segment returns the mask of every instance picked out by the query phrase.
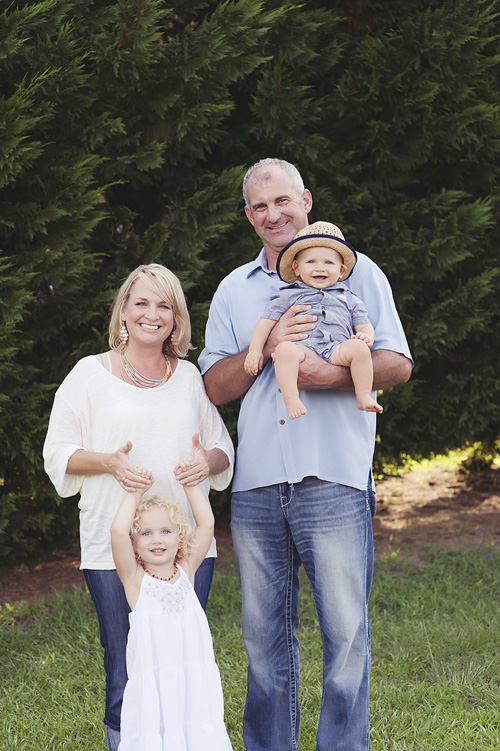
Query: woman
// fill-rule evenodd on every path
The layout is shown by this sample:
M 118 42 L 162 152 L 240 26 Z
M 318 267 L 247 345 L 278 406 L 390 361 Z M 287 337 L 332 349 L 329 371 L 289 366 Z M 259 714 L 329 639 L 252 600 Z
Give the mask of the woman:
M 104 718 L 108 750 L 113 751 L 118 748 L 122 695 L 127 678 L 125 663 L 129 608 L 114 566 L 110 540 L 110 526 L 125 492 L 143 487 L 144 481 L 136 467 L 146 468 L 155 477 L 155 491 L 177 497 L 193 522 L 182 484 L 199 485 L 207 495 L 211 485 L 220 491 L 228 485 L 232 476 L 233 448 L 229 435 L 217 411 L 206 395 L 201 377 L 194 365 L 182 359 L 190 348 L 190 320 L 180 282 L 174 274 L 160 264 L 150 264 L 134 270 L 120 288 L 112 310 L 109 328 L 110 352 L 83 358 L 77 363 L 56 392 L 44 449 L 45 468 L 60 495 L 66 498 L 80 492 L 80 539 L 82 554 L 81 567 L 98 615 L 106 676 L 106 709 Z M 215 546 L 214 539 L 207 557 L 196 573 L 195 588 L 202 605 L 206 605 L 213 573 Z

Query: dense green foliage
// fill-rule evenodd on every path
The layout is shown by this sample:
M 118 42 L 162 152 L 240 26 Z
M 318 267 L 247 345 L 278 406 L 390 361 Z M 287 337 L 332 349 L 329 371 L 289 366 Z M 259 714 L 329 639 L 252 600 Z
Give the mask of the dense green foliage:
M 224 134 L 223 126 L 231 108 L 230 86 L 253 71 L 263 59 L 258 43 L 276 14 L 263 12 L 256 2 L 177 4 L 175 12 L 159 0 L 106 2 L 45 0 L 39 3 L 14 2 L 2 13 L 0 38 L 2 131 L 0 136 L 1 188 L 2 278 L 0 388 L 2 394 L 0 434 L 0 474 L 4 479 L 0 525 L 5 540 L 0 558 L 24 557 L 41 545 L 73 538 L 76 526 L 75 503 L 58 501 L 42 467 L 41 451 L 54 389 L 80 356 L 105 349 L 108 310 L 119 281 L 141 262 L 162 261 L 182 277 L 188 296 L 205 271 L 204 251 L 235 221 L 242 168 L 211 168 L 207 156 Z M 206 306 L 193 299 L 194 341 L 200 341 Z
M 417 365 L 411 383 L 383 395 L 379 450 L 384 456 L 441 451 L 475 439 L 491 443 L 498 433 L 500 412 L 499 265 L 497 238 L 500 131 L 499 54 L 500 21 L 494 3 L 485 0 L 300 2 L 296 0 L 183 1 L 143 0 L 15 0 L 1 9 L 0 22 L 0 475 L 4 481 L 0 510 L 1 558 L 21 557 L 75 535 L 75 503 L 58 500 L 41 467 L 41 450 L 54 389 L 79 357 L 106 348 L 107 312 L 118 283 L 138 262 L 163 261 L 183 279 L 193 320 L 193 344 L 199 349 L 210 298 L 220 278 L 258 251 L 255 235 L 241 213 L 240 183 L 246 167 L 263 156 L 280 156 L 298 164 L 316 200 L 311 219 L 332 219 L 356 247 L 374 258 L 388 274 Z M 230 426 L 235 424 L 236 403 L 222 410 Z
M 500 655 L 498 651 L 498 601 L 500 590 L 498 551 L 490 550 L 442 553 L 429 549 L 426 563 L 418 568 L 395 556 L 377 564 L 371 600 L 372 646 L 373 661 L 371 687 L 371 746 L 374 751 L 497 751 L 499 746 L 498 693 L 500 674 Z M 104 677 L 97 619 L 88 592 L 76 588 L 73 594 L 58 594 L 45 600 L 0 606 L 0 659 L 3 690 L 0 695 L 0 729 L 3 751 L 89 751 L 105 751 L 103 723 Z M 218 570 L 211 591 L 207 611 L 223 685 L 226 723 L 234 751 L 243 751 L 242 720 L 246 688 L 246 654 L 242 642 L 240 618 L 241 598 L 234 562 L 229 570 Z M 315 736 L 321 699 L 322 669 L 322 646 L 311 589 L 303 577 L 300 602 L 300 684 L 301 724 L 300 751 L 315 750 Z

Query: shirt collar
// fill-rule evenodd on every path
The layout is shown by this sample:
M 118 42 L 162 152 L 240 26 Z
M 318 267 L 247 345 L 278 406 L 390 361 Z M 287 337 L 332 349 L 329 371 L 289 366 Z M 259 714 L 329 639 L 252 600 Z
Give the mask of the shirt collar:
M 270 276 L 277 276 L 277 271 L 269 271 L 267 260 L 267 255 L 263 247 L 256 259 L 248 264 L 247 278 L 260 269 L 265 273 Z
M 336 289 L 340 289 L 345 290 L 347 289 L 343 282 L 338 281 L 331 285 L 325 288 L 318 289 L 306 284 L 300 280 L 298 280 L 289 284 L 284 284 L 286 285 L 280 289 L 292 288 L 294 287 L 302 289 L 309 289 L 317 291 L 328 291 Z

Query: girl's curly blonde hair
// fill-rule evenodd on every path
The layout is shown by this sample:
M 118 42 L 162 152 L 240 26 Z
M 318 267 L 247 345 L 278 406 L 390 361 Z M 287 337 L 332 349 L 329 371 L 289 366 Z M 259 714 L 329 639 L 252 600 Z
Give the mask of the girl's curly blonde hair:
M 154 507 L 167 511 L 173 524 L 177 527 L 179 540 L 179 546 L 176 559 L 186 558 L 192 550 L 193 546 L 191 542 L 192 528 L 190 523 L 184 511 L 177 500 L 166 496 L 155 495 L 142 500 L 137 507 L 130 531 L 130 536 L 133 543 L 140 531 L 140 517 L 143 512 L 150 510 Z M 140 558 L 136 551 L 136 557 L 140 563 Z

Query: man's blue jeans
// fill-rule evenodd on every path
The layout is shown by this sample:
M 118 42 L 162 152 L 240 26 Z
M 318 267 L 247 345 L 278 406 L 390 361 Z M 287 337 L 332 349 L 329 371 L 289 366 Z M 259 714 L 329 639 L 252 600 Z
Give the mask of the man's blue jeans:
M 281 484 L 232 494 L 231 530 L 242 591 L 242 629 L 249 662 L 246 706 L 244 713 L 244 737 L 247 751 L 295 751 L 299 740 L 300 716 L 298 701 L 299 675 L 299 654 L 296 633 L 298 622 L 299 566 L 302 562 L 313 592 L 323 644 L 323 690 L 317 736 L 317 751 L 366 751 L 369 747 L 368 711 L 370 660 L 370 630 L 367 606 L 373 573 L 373 543 L 371 519 L 375 511 L 375 499 L 371 490 L 363 491 L 313 478 L 307 478 L 295 485 Z
M 104 723 L 113 730 L 119 731 L 123 692 L 127 681 L 126 660 L 126 649 L 129 627 L 129 608 L 122 585 L 115 570 L 98 570 L 84 569 L 83 573 L 98 617 L 101 643 L 104 649 L 104 665 L 106 676 L 106 699 Z M 195 575 L 195 590 L 204 609 L 207 602 L 214 571 L 214 558 L 205 558 Z

